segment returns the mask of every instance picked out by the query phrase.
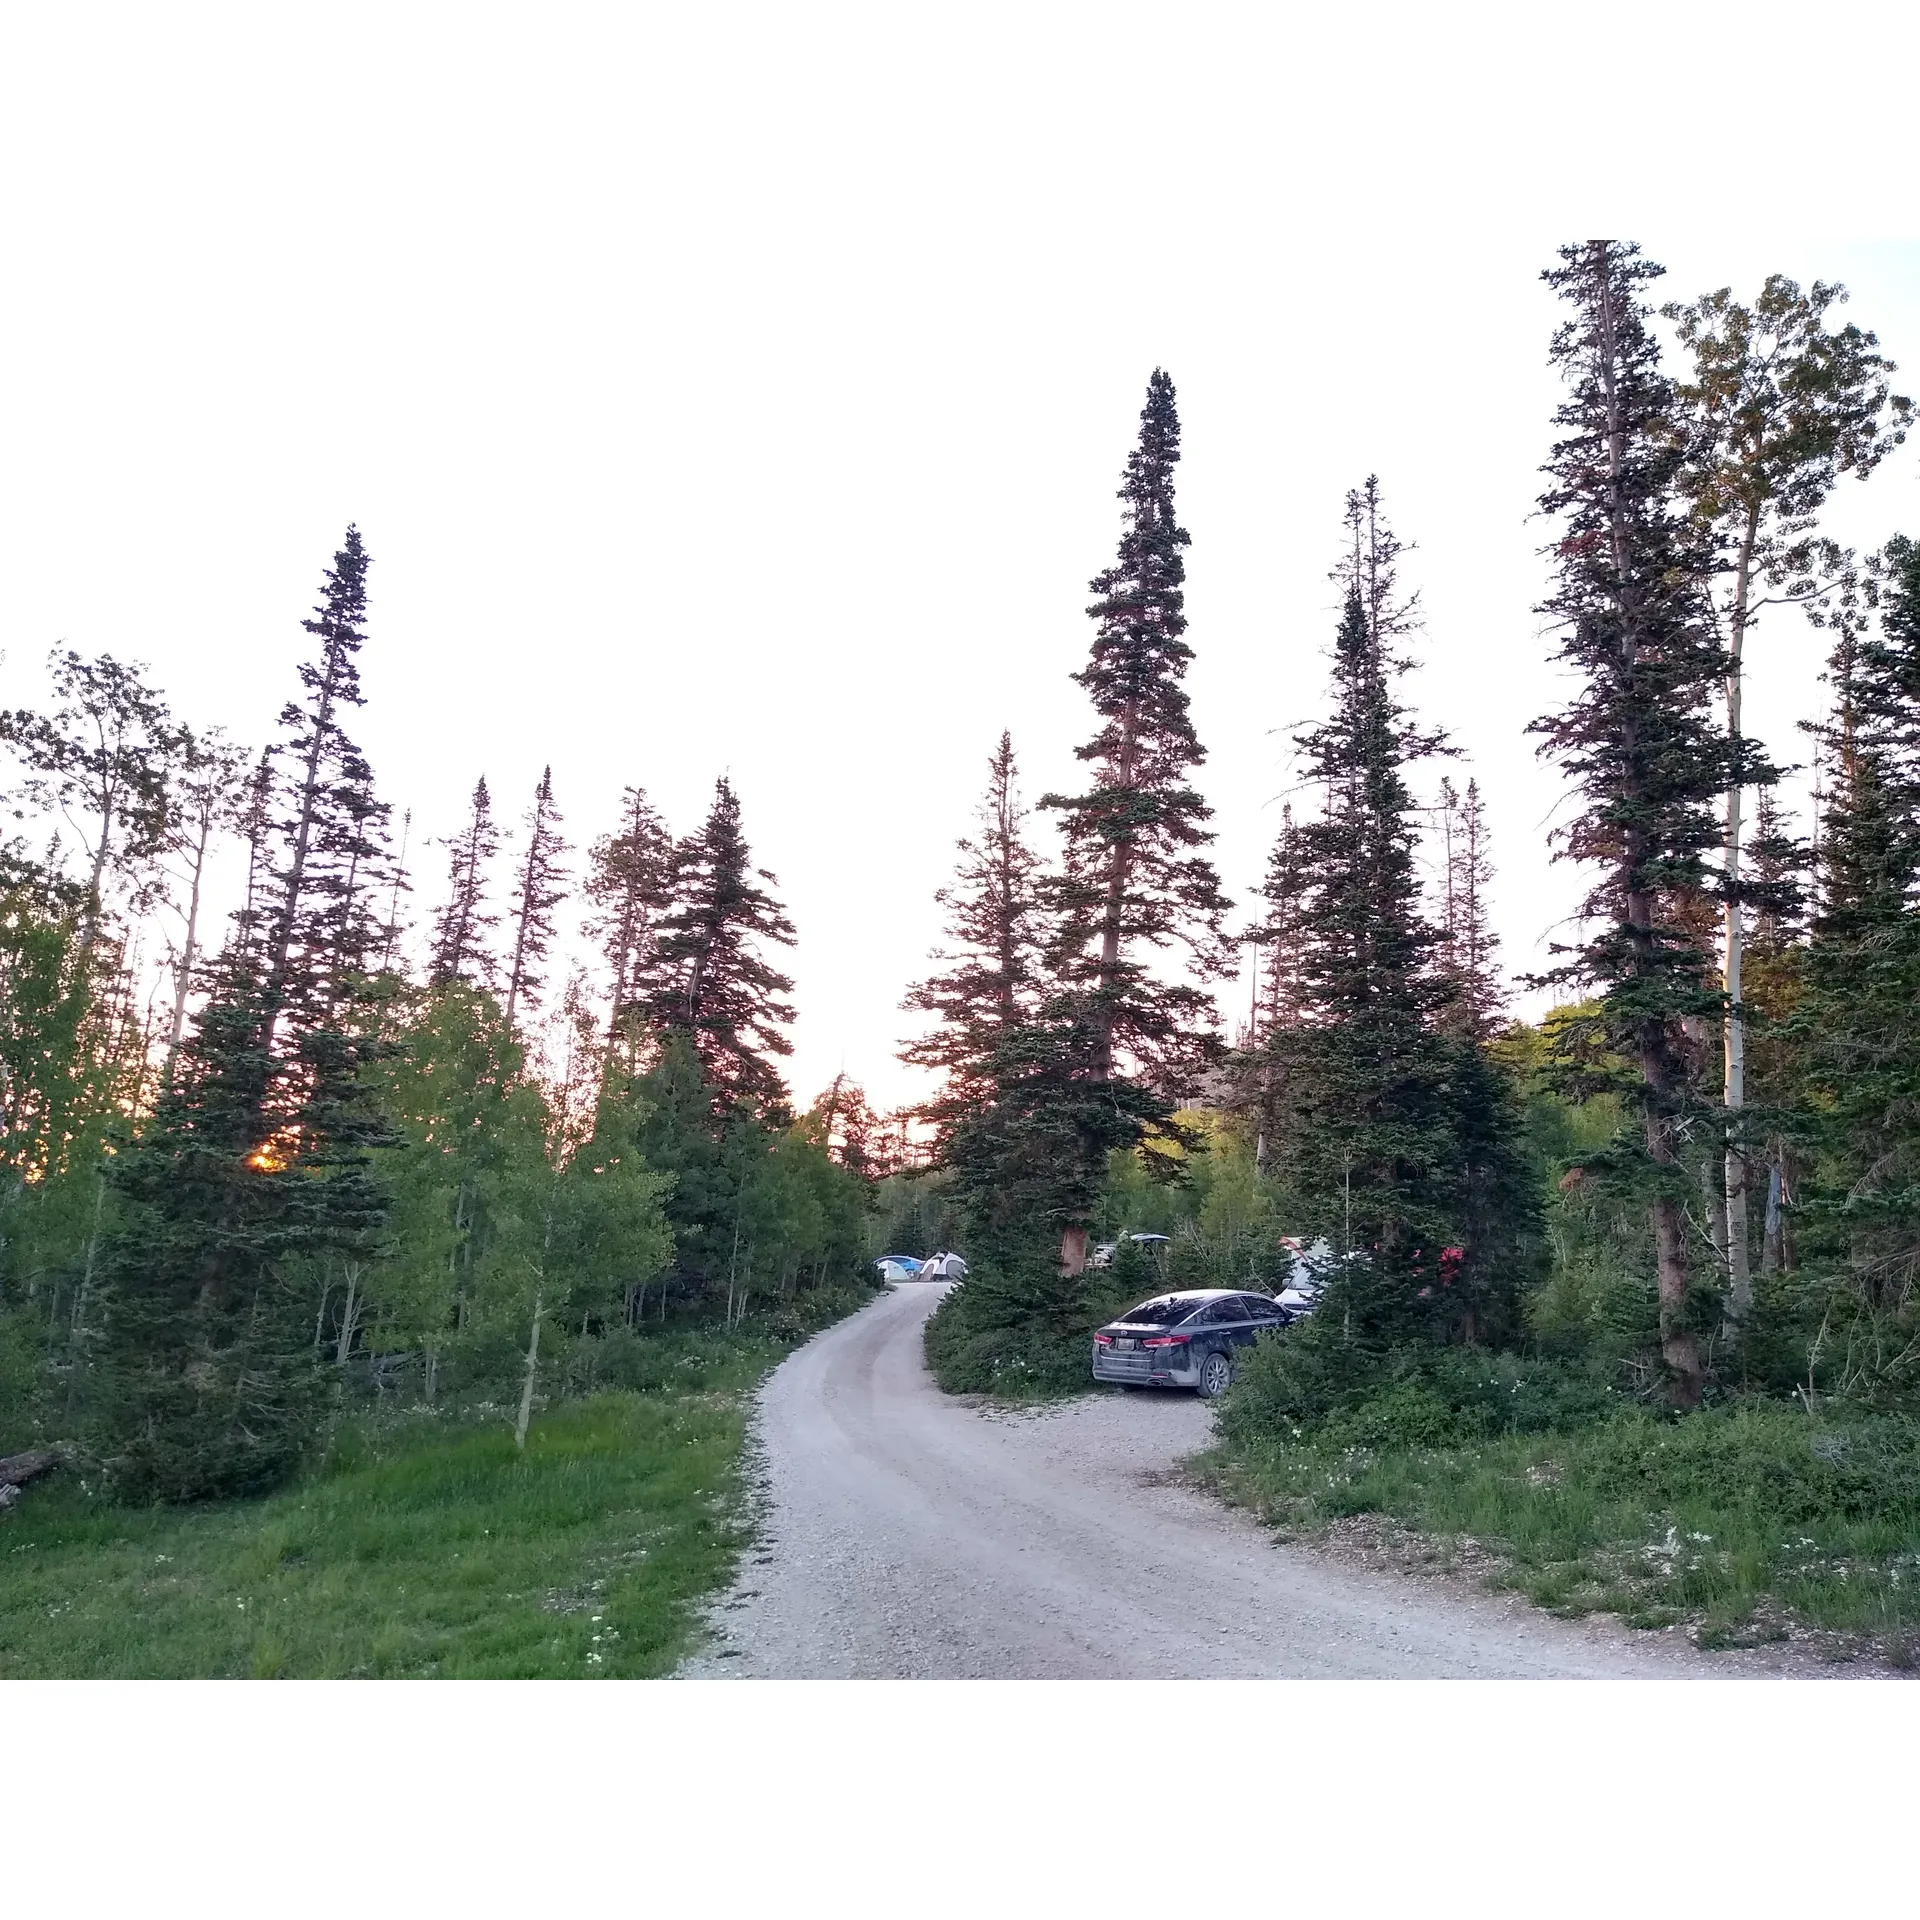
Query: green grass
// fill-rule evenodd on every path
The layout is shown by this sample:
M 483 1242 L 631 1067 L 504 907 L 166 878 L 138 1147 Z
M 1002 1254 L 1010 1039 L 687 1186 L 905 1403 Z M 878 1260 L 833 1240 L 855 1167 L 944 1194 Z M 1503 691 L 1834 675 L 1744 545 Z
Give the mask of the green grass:
M 1387 1515 L 1442 1545 L 1467 1539 L 1494 1552 L 1502 1567 L 1492 1578 L 1558 1613 L 1613 1612 L 1639 1627 L 1686 1623 L 1705 1646 L 1776 1639 L 1793 1624 L 1820 1631 L 1834 1654 L 1870 1648 L 1905 1666 L 1920 1658 L 1920 1424 L 1891 1415 L 1813 1420 L 1793 1406 L 1750 1400 L 1674 1420 L 1629 1408 L 1574 1431 L 1512 1433 L 1452 1446 L 1354 1445 L 1351 1436 L 1240 1432 L 1195 1465 L 1201 1480 L 1284 1530 L 1312 1534 L 1349 1515 Z
M 739 1465 L 750 1389 L 787 1346 L 767 1337 L 667 1336 L 646 1344 L 653 1381 L 562 1406 L 536 1419 L 523 1456 L 513 1448 L 509 1408 L 402 1414 L 345 1427 L 329 1464 L 304 1483 L 268 1500 L 200 1510 L 132 1509 L 107 1504 L 74 1474 L 39 1484 L 0 1523 L 0 1677 L 644 1677 L 668 1672 L 696 1638 L 698 1606 L 728 1579 L 747 1532 L 740 1511 Z

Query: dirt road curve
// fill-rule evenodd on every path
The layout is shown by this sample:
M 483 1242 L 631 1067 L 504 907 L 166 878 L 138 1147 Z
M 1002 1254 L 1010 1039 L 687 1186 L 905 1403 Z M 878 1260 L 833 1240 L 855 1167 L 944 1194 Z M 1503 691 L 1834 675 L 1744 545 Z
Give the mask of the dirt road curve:
M 1111 1394 L 1034 1413 L 989 1413 L 941 1396 L 922 1365 L 921 1331 L 943 1288 L 907 1284 L 800 1349 L 774 1374 L 763 1394 L 759 1433 L 766 1479 L 764 1529 L 734 1593 L 716 1610 L 714 1642 L 685 1669 L 690 1676 L 847 1677 L 1665 1677 L 1739 1669 L 1671 1639 L 1555 1620 L 1512 1601 L 1459 1593 L 1432 1580 L 1342 1568 L 1307 1550 L 1276 1545 L 1259 1525 L 1178 1484 L 1173 1463 L 1207 1443 L 1208 1409 L 1183 1394 Z

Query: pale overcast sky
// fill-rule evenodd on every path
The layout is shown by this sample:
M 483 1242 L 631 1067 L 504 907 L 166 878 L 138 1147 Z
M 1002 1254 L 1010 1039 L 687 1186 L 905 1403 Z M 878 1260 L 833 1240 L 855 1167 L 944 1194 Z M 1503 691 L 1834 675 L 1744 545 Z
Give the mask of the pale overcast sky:
M 1557 392 L 1544 360 L 1554 307 L 1537 280 L 1557 244 L 1598 230 L 1641 240 L 1678 298 L 1780 272 L 1839 280 L 1920 392 L 1920 263 L 1908 127 L 1915 32 L 1903 9 L 1858 11 L 1843 86 L 1775 15 L 1696 6 L 1617 6 L 1603 62 L 1536 8 L 1373 8 L 1310 26 L 1307 13 L 1199 7 L 361 7 L 11 9 L 1 27 L 0 702 L 34 701 L 53 644 L 147 660 L 183 715 L 258 744 L 288 693 L 320 571 L 351 519 L 376 559 L 361 741 L 418 840 L 452 831 L 478 772 L 516 814 L 548 760 L 576 844 L 609 827 L 620 786 L 638 780 L 684 831 L 727 771 L 799 929 L 795 1093 L 804 1101 L 843 1065 L 889 1105 L 919 1091 L 892 1056 L 993 738 L 1012 728 L 1032 795 L 1076 778 L 1087 581 L 1112 555 L 1118 479 L 1151 368 L 1171 371 L 1184 424 L 1194 704 L 1229 891 L 1251 893 L 1290 781 L 1285 735 L 1319 700 L 1342 494 L 1377 471 L 1428 616 L 1413 700 L 1453 735 L 1488 795 L 1508 964 L 1531 968 L 1579 889 L 1544 851 L 1558 780 L 1535 761 L 1525 724 L 1560 696 L 1535 617 L 1543 526 L 1529 519 Z M 1788 759 L 1819 698 L 1815 647 L 1779 619 L 1755 643 L 1751 721 Z M 1834 531 L 1862 545 L 1920 526 L 1920 448 L 1835 504 Z M 414 904 L 424 917 L 444 883 L 434 848 Z M 1782 146 L 1745 101 L 1784 101 Z

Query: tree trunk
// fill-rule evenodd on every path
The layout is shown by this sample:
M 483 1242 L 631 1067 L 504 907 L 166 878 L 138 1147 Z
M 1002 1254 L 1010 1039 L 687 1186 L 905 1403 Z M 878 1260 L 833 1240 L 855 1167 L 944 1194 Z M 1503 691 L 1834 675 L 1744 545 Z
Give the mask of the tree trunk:
M 1782 1174 L 1778 1149 L 1769 1153 L 1767 1162 L 1768 1178 L 1764 1222 L 1761 1269 L 1763 1274 L 1778 1274 L 1782 1269 Z
M 515 1431 L 515 1448 L 523 1452 L 530 1423 L 537 1367 L 539 1342 L 543 1313 L 543 1293 L 536 1292 L 521 1395 Z
M 353 1340 L 364 1304 L 357 1294 L 357 1282 L 360 1270 L 357 1265 L 349 1264 L 344 1269 L 347 1285 L 340 1330 L 336 1348 L 336 1365 L 344 1367 L 350 1355 Z
M 1083 1225 L 1072 1225 L 1063 1230 L 1060 1254 L 1061 1270 L 1064 1276 L 1073 1277 L 1081 1274 L 1086 1270 L 1088 1246 L 1088 1228 Z
M 1710 1159 L 1702 1163 L 1700 1170 L 1703 1206 L 1709 1230 L 1709 1237 L 1722 1273 L 1726 1271 L 1728 1259 L 1727 1224 L 1724 1203 L 1724 1194 L 1721 1190 L 1721 1169 Z
M 1690 1289 L 1684 1214 L 1678 1202 L 1664 1195 L 1653 1202 L 1652 1217 L 1658 1273 L 1658 1291 L 1662 1354 L 1668 1371 L 1670 1403 L 1679 1411 L 1690 1411 L 1700 1404 L 1703 1387 L 1703 1367 L 1697 1342 L 1685 1324 Z
M 1734 783 L 1726 794 L 1725 875 L 1729 893 L 1725 911 L 1723 973 L 1728 1006 L 1724 1029 L 1725 1067 L 1724 1103 L 1729 1116 L 1724 1176 L 1728 1277 L 1727 1316 L 1735 1322 L 1745 1321 L 1752 1309 L 1747 1193 L 1750 1172 L 1741 1131 L 1744 1103 L 1745 1031 L 1742 999 L 1743 909 L 1737 893 L 1740 876 L 1743 791 Z M 1736 569 L 1726 690 L 1728 736 L 1737 753 L 1742 737 L 1742 658 L 1758 520 L 1758 506 L 1749 509 Z
M 205 863 L 212 830 L 211 815 L 203 817 L 195 853 L 183 946 L 176 975 L 171 1027 L 164 1068 L 164 1079 L 171 1080 L 176 1055 L 181 1044 L 193 968 L 197 958 L 197 931 Z
M 0 1487 L 16 1488 L 25 1486 L 38 1477 L 62 1464 L 63 1455 L 55 1450 L 39 1449 L 0 1458 Z
M 80 929 L 75 951 L 75 980 L 85 980 L 89 958 L 98 936 L 99 924 L 104 912 L 104 888 L 113 818 L 113 801 L 110 789 L 101 796 L 100 835 L 91 866 L 89 882 L 83 903 Z

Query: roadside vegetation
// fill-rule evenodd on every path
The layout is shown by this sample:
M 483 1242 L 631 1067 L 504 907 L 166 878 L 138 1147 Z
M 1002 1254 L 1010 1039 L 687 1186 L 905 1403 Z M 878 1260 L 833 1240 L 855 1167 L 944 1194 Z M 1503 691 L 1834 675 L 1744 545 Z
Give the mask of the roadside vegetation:
M 1288 1534 L 1312 1538 L 1354 1515 L 1380 1515 L 1416 1530 L 1450 1559 L 1466 1548 L 1475 1571 L 1557 1613 L 1613 1612 L 1635 1627 L 1685 1626 L 1706 1647 L 1762 1644 L 1810 1628 L 1841 1658 L 1862 1644 L 1902 1668 L 1920 1660 L 1920 1422 L 1847 1406 L 1820 1420 L 1776 1400 L 1733 1396 L 1679 1421 L 1636 1403 L 1601 1410 L 1585 1384 L 1541 1379 L 1541 1369 L 1491 1360 L 1433 1381 L 1401 1380 L 1296 1428 L 1263 1377 L 1237 1385 L 1222 1411 L 1223 1446 L 1196 1463 L 1197 1478 Z
M 1481 787 L 1411 703 L 1420 603 L 1375 477 L 1349 492 L 1337 545 L 1324 717 L 1294 733 L 1293 783 L 1254 909 L 1235 931 L 1206 858 L 1212 829 L 1189 779 L 1205 754 L 1190 725 L 1172 388 L 1156 373 L 1126 473 L 1117 563 L 1095 580 L 1085 789 L 1039 802 L 1061 830 L 1053 855 L 1036 844 L 1005 739 L 945 903 L 952 943 L 911 1001 L 937 1021 L 910 1055 L 945 1073 L 935 1164 L 976 1265 L 928 1325 L 927 1357 L 945 1387 L 1013 1398 L 1087 1390 L 1089 1332 L 1129 1302 L 1166 1287 L 1281 1285 L 1312 1250 L 1318 1310 L 1248 1356 L 1220 1414 L 1221 1447 L 1197 1469 L 1219 1490 L 1296 1531 L 1368 1514 L 1471 1549 L 1543 1605 L 1689 1624 L 1709 1642 L 1770 1634 L 1790 1619 L 1908 1657 L 1920 1528 L 1920 549 L 1902 535 L 1861 556 L 1824 537 L 1819 516 L 1836 486 L 1866 479 L 1903 443 L 1913 417 L 1872 334 L 1838 319 L 1843 289 L 1773 276 L 1749 304 L 1725 290 L 1654 311 L 1656 267 L 1619 241 L 1567 246 L 1546 279 L 1563 304 L 1548 356 L 1566 384 L 1545 465 L 1549 627 L 1568 696 L 1533 729 L 1567 782 L 1555 847 L 1589 879 L 1581 914 L 1548 948 L 1552 1013 L 1514 1022 L 1487 909 L 1496 874 Z M 1826 652 L 1831 706 L 1775 757 L 1742 725 L 1746 640 L 1758 619 L 1788 619 Z M 1229 1037 L 1208 995 L 1236 937 L 1257 956 L 1251 1017 Z M 1137 1230 L 1170 1236 L 1161 1253 L 1088 1269 L 1087 1249 Z M 1813 808 L 1796 821 L 1779 790 L 1789 746 L 1814 758 Z
M 872 1296 L 876 1195 L 901 1138 L 843 1077 L 801 1111 L 783 1081 L 791 982 L 773 962 L 796 934 L 745 837 L 740 799 L 723 779 L 700 823 L 676 837 L 636 786 L 576 863 L 548 768 L 510 831 L 478 778 L 419 924 L 409 910 L 419 852 L 348 733 L 361 693 L 371 557 L 350 527 L 286 668 L 291 699 L 261 752 L 182 722 L 137 664 L 61 651 L 50 662 L 50 700 L 0 713 L 17 836 L 0 845 L 0 1673 L 656 1672 L 685 1641 L 693 1603 L 727 1575 L 744 1391 L 784 1346 Z
M 306 1478 L 263 1500 L 129 1508 L 79 1472 L 51 1481 L 0 1527 L 0 1677 L 643 1677 L 669 1672 L 697 1637 L 699 1606 L 729 1578 L 746 1535 L 738 1476 L 749 1392 L 790 1344 L 762 1331 L 713 1330 L 618 1340 L 606 1370 L 626 1383 L 545 1409 L 520 1450 L 504 1407 L 411 1404 L 344 1420 Z

